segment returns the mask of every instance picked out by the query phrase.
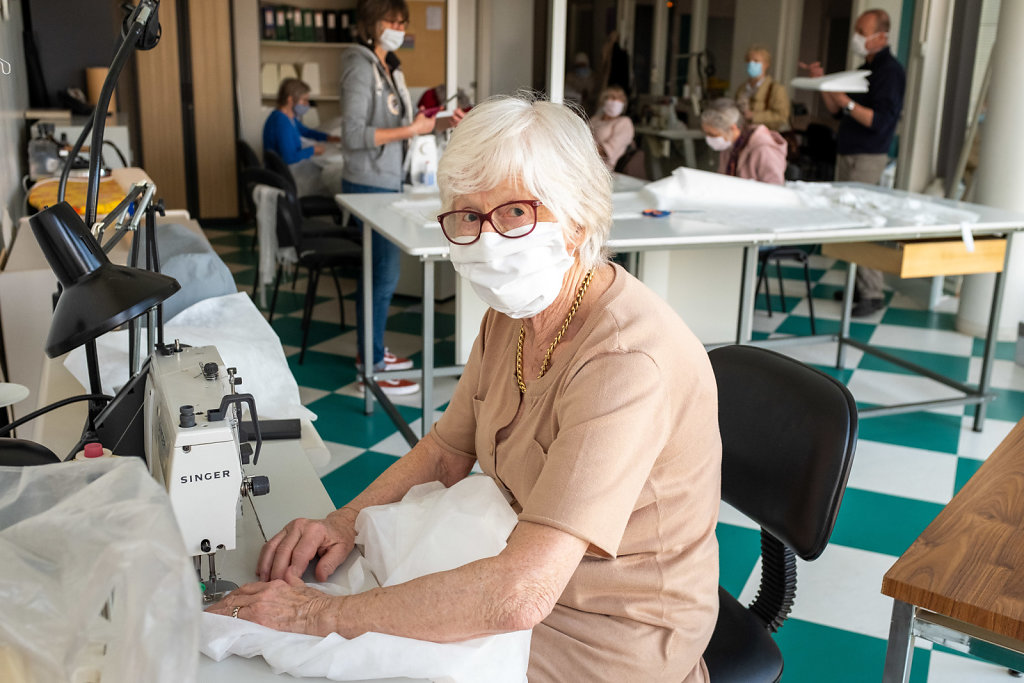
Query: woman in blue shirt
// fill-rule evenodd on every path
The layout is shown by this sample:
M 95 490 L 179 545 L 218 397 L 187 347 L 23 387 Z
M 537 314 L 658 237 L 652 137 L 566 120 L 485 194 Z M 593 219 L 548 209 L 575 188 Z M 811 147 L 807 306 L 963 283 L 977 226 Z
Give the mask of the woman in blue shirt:
M 277 97 L 276 108 L 269 116 L 265 123 L 263 131 L 263 150 L 273 150 L 289 165 L 322 153 L 325 145 L 315 144 L 310 147 L 303 147 L 301 138 L 304 137 L 322 142 L 339 142 L 340 138 L 304 126 L 301 122 L 301 117 L 310 109 L 309 99 L 310 87 L 304 82 L 295 78 L 286 78 L 280 85 Z

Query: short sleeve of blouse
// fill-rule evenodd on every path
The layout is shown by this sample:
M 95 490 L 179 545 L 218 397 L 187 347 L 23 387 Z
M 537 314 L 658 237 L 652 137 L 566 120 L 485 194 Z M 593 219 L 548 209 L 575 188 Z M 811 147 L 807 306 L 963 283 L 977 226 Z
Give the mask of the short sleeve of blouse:
M 673 428 L 665 397 L 667 391 L 658 368 L 651 357 L 640 352 L 605 353 L 589 360 L 571 380 L 557 406 L 558 434 L 547 450 L 545 464 L 527 500 L 523 501 L 520 520 L 552 526 L 588 542 L 610 557 L 616 556 L 627 524 L 658 456 L 662 451 Z

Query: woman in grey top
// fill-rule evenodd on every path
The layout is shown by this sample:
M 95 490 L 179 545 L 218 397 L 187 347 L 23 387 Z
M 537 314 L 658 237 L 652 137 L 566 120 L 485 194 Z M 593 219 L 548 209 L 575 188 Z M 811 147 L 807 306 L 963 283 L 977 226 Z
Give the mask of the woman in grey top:
M 366 193 L 401 192 L 403 183 L 405 140 L 434 131 L 435 119 L 414 111 L 395 52 L 402 45 L 409 12 L 405 0 L 358 0 L 355 29 L 357 45 L 343 51 L 341 61 L 340 98 L 342 122 L 342 143 L 345 161 L 342 179 L 342 193 Z M 411 369 L 411 361 L 391 355 L 384 346 L 383 337 L 389 306 L 399 278 L 399 248 L 375 232 L 372 237 L 373 269 L 373 360 L 375 371 Z M 415 393 L 420 387 L 409 380 L 384 380 L 379 383 L 384 392 L 391 395 Z M 361 279 L 356 301 L 359 353 L 363 351 L 363 298 Z

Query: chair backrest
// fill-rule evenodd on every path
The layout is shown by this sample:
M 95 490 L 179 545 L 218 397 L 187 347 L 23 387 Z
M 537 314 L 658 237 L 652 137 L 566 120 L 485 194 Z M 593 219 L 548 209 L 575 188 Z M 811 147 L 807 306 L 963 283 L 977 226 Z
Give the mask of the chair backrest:
M 253 167 L 261 167 L 262 165 L 257 154 L 251 146 L 242 139 L 236 140 L 236 152 L 240 170 Z
M 293 192 L 297 192 L 297 186 L 293 175 L 288 165 L 277 153 L 272 150 L 264 150 L 264 165 L 266 169 L 281 176 L 290 186 Z
M 236 152 L 237 170 L 239 181 L 239 191 L 242 196 L 242 205 L 245 209 L 246 219 L 250 219 L 255 216 L 255 205 L 250 191 L 247 191 L 242 180 L 242 174 L 245 169 L 254 167 L 258 168 L 262 166 L 261 162 L 252 147 L 242 139 L 236 140 Z
M 279 247 L 295 246 L 301 253 L 302 234 L 301 236 L 302 222 L 301 211 L 294 187 L 278 174 L 266 169 L 258 167 L 242 170 L 242 180 L 247 194 L 251 196 L 254 187 L 259 184 L 265 185 L 282 190 L 284 194 L 278 199 L 278 205 L 277 238 Z
M 845 386 L 827 374 L 784 355 L 753 346 L 725 346 L 709 352 L 719 391 L 719 422 L 723 446 L 722 469 L 722 499 L 738 509 L 805 560 L 814 560 L 824 551 L 832 532 L 849 475 L 857 440 L 858 417 L 855 401 Z

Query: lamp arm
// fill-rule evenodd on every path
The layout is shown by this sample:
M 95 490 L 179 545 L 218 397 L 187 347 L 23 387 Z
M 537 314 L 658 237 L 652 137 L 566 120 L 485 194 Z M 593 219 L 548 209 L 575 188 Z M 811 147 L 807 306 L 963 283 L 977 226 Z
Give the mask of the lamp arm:
M 10 432 L 20 426 L 49 412 L 69 404 L 82 401 L 111 401 L 114 397 L 104 394 L 84 394 L 63 399 L 55 402 L 26 415 L 0 428 L 0 437 L 6 436 Z
M 118 49 L 103 84 L 93 115 L 92 143 L 90 149 L 90 153 L 85 222 L 88 227 L 95 223 L 99 190 L 99 165 L 102 148 L 107 109 L 115 85 L 123 67 L 135 49 L 137 40 L 145 27 L 145 19 L 141 24 L 138 18 L 145 4 L 141 2 L 136 12 L 136 18 Z
M 57 202 L 64 202 L 66 187 L 73 161 L 78 155 L 93 126 L 93 117 L 89 117 L 84 124 L 83 129 L 75 144 L 67 156 L 59 181 Z

